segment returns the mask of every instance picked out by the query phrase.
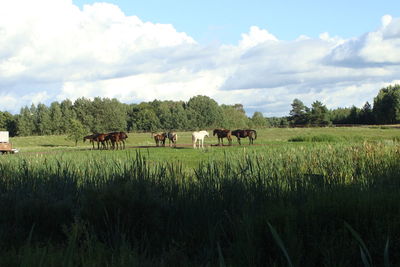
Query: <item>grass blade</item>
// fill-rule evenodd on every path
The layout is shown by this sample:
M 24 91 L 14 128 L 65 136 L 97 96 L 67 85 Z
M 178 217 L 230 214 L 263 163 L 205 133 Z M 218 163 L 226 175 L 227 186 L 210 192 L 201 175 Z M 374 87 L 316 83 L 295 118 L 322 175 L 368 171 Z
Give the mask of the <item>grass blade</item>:
M 273 226 L 268 222 L 267 223 L 269 228 L 274 239 L 280 248 L 284 255 L 287 261 L 288 265 L 288 266 L 293 267 L 292 261 L 291 260 L 284 245 L 284 244 L 279 235 Z
M 226 266 L 223 254 L 222 253 L 222 252 L 219 242 L 217 242 L 217 246 L 219 259 L 219 265 L 220 267 L 224 267 Z
M 389 238 L 388 236 L 386 243 L 384 251 L 384 266 L 386 267 L 390 267 L 389 254 Z
M 358 233 L 346 222 L 344 222 L 345 227 L 350 231 L 352 235 L 356 240 L 359 244 L 361 252 L 361 257 L 363 262 L 365 266 L 372 266 L 372 259 L 368 250 L 365 244 Z

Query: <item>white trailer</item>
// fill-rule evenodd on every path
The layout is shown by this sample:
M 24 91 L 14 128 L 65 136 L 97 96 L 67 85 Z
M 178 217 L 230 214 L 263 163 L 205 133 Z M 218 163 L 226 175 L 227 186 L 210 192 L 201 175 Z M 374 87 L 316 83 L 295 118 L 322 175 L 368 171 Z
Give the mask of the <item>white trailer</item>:
M 7 131 L 0 131 L 0 154 L 9 153 L 17 153 L 18 151 L 17 149 L 13 149 L 12 146 L 12 145 L 9 141 L 9 132 Z

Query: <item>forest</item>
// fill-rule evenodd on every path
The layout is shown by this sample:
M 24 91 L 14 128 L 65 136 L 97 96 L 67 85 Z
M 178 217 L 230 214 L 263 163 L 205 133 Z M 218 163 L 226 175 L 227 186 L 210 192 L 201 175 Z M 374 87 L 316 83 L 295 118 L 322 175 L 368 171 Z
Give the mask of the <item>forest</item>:
M 93 132 L 120 131 L 137 132 L 163 130 L 194 130 L 202 128 L 222 127 L 227 128 L 262 128 L 269 127 L 324 126 L 346 124 L 394 124 L 400 122 L 400 85 L 396 85 L 382 88 L 373 100 L 373 106 L 367 101 L 361 109 L 355 106 L 342 108 L 328 109 L 325 104 L 317 100 L 308 108 L 300 99 L 293 99 L 289 116 L 279 117 L 266 117 L 260 112 L 254 112 L 252 116 L 248 117 L 242 104 L 227 105 L 219 104 L 213 99 L 207 96 L 198 95 L 191 98 L 187 101 L 163 101 L 157 100 L 135 104 L 122 103 L 116 99 L 103 98 L 97 97 L 93 99 L 79 98 L 73 102 L 68 99 L 58 102 L 53 102 L 48 106 L 42 103 L 21 108 L 19 114 L 12 114 L 7 111 L 0 111 L 0 130 L 8 130 L 12 136 L 51 135 L 66 134 L 70 131 L 86 133 Z

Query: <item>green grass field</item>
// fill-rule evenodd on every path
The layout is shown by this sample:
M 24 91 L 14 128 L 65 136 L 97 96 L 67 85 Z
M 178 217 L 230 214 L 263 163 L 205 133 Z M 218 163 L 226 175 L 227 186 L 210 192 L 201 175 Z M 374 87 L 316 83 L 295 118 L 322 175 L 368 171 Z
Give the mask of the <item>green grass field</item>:
M 80 142 L 77 147 L 63 136 L 12 138 L 13 145 L 20 150 L 20 154 L 0 156 L 0 266 L 289 266 L 289 261 L 295 266 L 397 266 L 400 262 L 400 196 L 398 192 L 400 184 L 400 129 L 387 127 L 339 128 L 265 129 L 259 130 L 255 146 L 243 145 L 216 147 L 216 137 L 207 138 L 205 150 L 190 148 L 191 132 L 179 133 L 178 148 L 163 147 L 155 148 L 149 133 L 129 133 L 127 149 L 118 151 L 92 150 L 90 144 Z
M 242 140 L 242 146 L 239 146 L 235 137 L 233 139 L 233 146 L 225 146 L 221 147 L 215 146 L 218 142 L 217 138 L 212 135 L 212 130 L 209 130 L 210 137 L 205 139 L 206 148 L 194 150 L 191 145 L 191 132 L 178 132 L 178 143 L 177 148 L 168 147 L 168 141 L 165 147 L 156 147 L 154 141 L 149 133 L 129 133 L 125 150 L 98 151 L 96 144 L 96 149 L 92 151 L 92 145 L 88 142 L 79 141 L 77 147 L 73 142 L 66 139 L 66 136 L 41 136 L 19 137 L 11 138 L 14 147 L 19 149 L 18 157 L 35 157 L 39 155 L 41 157 L 71 157 L 75 159 L 82 160 L 86 158 L 90 158 L 94 155 L 101 155 L 111 158 L 126 158 L 138 151 L 147 157 L 150 161 L 157 162 L 178 162 L 182 164 L 185 169 L 191 169 L 197 166 L 201 161 L 221 159 L 225 157 L 234 157 L 235 154 L 243 152 L 258 152 L 262 153 L 269 150 L 278 151 L 293 148 L 308 146 L 314 146 L 318 143 L 310 141 L 300 142 L 290 142 L 290 140 L 298 138 L 305 140 L 309 139 L 314 136 L 322 137 L 322 142 L 317 142 L 323 146 L 330 144 L 346 146 L 356 143 L 369 142 L 390 142 L 400 139 L 400 129 L 394 128 L 380 128 L 356 127 L 346 128 L 343 127 L 339 128 L 274 128 L 257 130 L 258 136 L 254 146 L 249 146 L 247 138 Z M 227 140 L 225 139 L 223 144 L 227 145 Z M 73 154 L 68 156 L 69 152 Z

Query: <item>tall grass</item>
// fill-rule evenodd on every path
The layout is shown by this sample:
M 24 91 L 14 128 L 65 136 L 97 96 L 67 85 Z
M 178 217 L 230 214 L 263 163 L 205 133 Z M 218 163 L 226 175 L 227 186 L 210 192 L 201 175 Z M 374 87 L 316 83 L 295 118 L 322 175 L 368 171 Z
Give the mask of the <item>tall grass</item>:
M 374 262 L 384 262 L 382 250 L 390 235 L 390 261 L 400 263 L 399 255 L 395 253 L 399 248 L 400 197 L 398 190 L 400 183 L 400 147 L 395 143 L 375 142 L 349 145 L 339 143 L 261 148 L 253 151 L 239 150 L 226 151 L 223 158 L 205 160 L 190 172 L 180 164 L 150 161 L 144 153 L 125 153 L 123 157 L 113 157 L 113 153 L 81 153 L 78 157 L 71 154 L 34 157 L 3 157 L 0 162 L 0 257 L 0 265 L 58 266 L 57 262 L 64 262 L 66 266 L 198 266 L 223 264 L 227 266 L 284 266 L 288 262 L 270 229 L 276 230 L 294 266 L 354 266 L 362 264 L 358 243 L 344 226 L 344 220 L 355 229 L 362 237 Z

